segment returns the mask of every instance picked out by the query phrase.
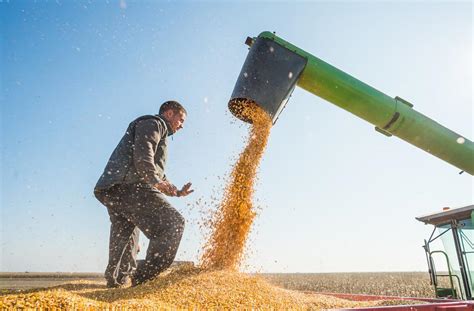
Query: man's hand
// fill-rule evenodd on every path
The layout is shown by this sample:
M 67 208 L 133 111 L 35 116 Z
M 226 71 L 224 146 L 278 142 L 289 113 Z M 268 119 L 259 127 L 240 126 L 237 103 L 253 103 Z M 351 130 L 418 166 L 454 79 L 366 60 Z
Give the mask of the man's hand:
M 164 194 L 168 196 L 177 196 L 178 189 L 177 191 L 177 189 L 174 185 L 167 181 L 161 181 L 160 183 L 154 184 L 154 188 L 155 188 Z
M 182 189 L 177 191 L 177 197 L 186 196 L 193 192 L 195 190 L 190 189 L 193 183 L 189 182 L 183 186 Z

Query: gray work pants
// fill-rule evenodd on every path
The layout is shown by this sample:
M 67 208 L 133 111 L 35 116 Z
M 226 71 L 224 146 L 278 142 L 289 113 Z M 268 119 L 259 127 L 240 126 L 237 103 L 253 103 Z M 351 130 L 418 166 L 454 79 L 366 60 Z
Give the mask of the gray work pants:
M 123 284 L 127 275 L 133 274 L 133 284 L 140 284 L 156 276 L 171 265 L 176 255 L 183 232 L 185 221 L 178 211 L 174 209 L 160 192 L 146 185 L 136 184 L 129 185 L 117 185 L 105 190 L 94 191 L 97 199 L 107 207 L 111 222 L 109 248 L 109 261 L 105 273 L 108 286 L 113 287 Z M 138 245 L 138 228 L 150 240 L 145 259 L 137 267 L 136 260 Z

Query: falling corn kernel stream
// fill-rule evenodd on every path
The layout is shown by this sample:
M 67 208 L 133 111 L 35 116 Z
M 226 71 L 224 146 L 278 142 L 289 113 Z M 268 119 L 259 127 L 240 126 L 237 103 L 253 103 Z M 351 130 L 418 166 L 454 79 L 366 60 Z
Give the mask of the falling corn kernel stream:
M 244 151 L 240 155 L 232 170 L 229 182 L 225 189 L 224 196 L 218 209 L 210 223 L 211 234 L 207 241 L 201 260 L 201 266 L 205 269 L 237 269 L 242 257 L 246 241 L 256 214 L 252 202 L 252 198 L 254 191 L 254 184 L 258 167 L 266 146 L 272 123 L 269 115 L 261 108 L 251 102 L 240 102 L 238 113 L 245 118 L 251 120 L 252 124 Z

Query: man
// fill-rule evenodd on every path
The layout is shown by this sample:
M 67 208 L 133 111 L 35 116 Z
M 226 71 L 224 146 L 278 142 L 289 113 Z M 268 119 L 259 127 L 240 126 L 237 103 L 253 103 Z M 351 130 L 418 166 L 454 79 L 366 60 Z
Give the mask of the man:
M 167 101 L 160 106 L 159 115 L 148 115 L 140 117 L 130 123 L 124 135 L 110 157 L 103 173 L 97 183 L 94 192 L 97 199 L 107 207 L 111 222 L 109 246 L 109 259 L 105 274 L 108 287 L 122 287 L 131 276 L 133 287 L 154 277 L 169 267 L 174 259 L 183 233 L 185 221 L 178 211 L 173 208 L 164 196 L 185 196 L 191 193 L 191 183 L 187 183 L 179 191 L 172 183 L 168 181 L 164 173 L 167 154 L 167 137 L 174 134 L 183 127 L 187 114 L 186 110 L 177 101 Z M 139 228 L 150 240 L 145 259 L 137 267 L 136 258 L 138 250 Z

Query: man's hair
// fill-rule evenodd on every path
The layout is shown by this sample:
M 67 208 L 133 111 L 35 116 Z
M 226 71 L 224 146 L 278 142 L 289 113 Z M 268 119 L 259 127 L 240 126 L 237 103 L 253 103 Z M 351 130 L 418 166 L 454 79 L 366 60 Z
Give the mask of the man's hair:
M 160 115 L 167 111 L 171 109 L 175 113 L 181 112 L 187 115 L 187 111 L 185 109 L 179 102 L 175 101 L 166 101 L 160 106 L 159 113 Z

